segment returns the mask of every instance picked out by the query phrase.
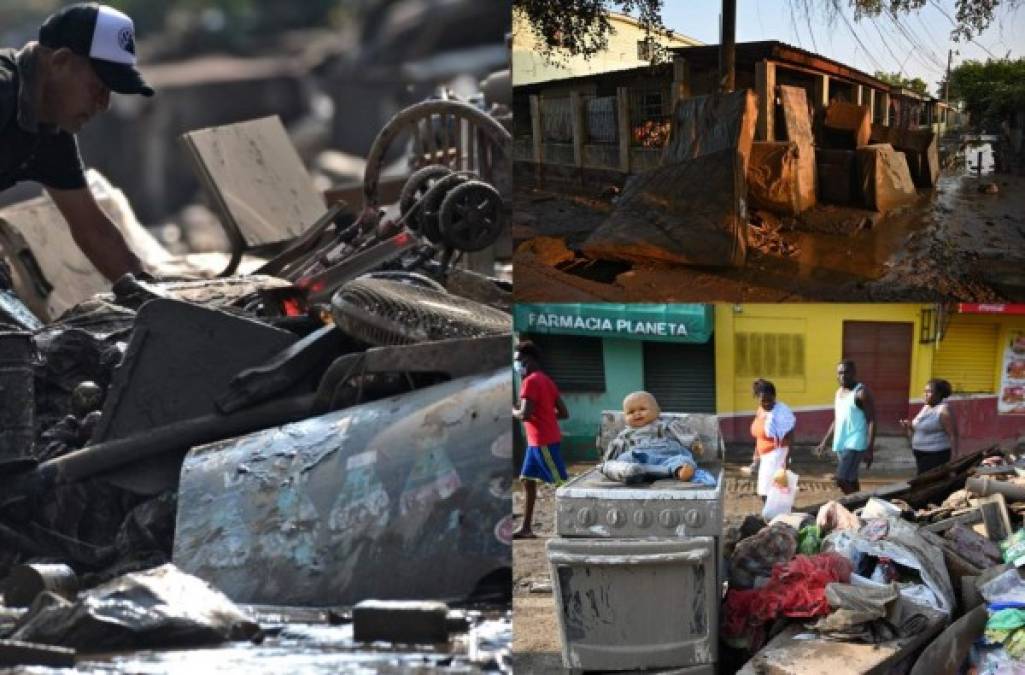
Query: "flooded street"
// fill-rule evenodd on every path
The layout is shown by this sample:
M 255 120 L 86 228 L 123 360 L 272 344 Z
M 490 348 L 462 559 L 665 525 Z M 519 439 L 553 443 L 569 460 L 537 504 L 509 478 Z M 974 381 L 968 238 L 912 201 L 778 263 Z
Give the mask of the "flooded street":
M 554 280 L 562 283 L 570 299 L 598 298 L 609 301 L 635 301 L 641 298 L 664 301 L 686 301 L 718 296 L 743 301 L 824 300 L 868 301 L 973 299 L 985 303 L 1025 298 L 1025 177 L 994 173 L 997 160 L 993 136 L 955 138 L 935 189 L 919 189 L 917 202 L 884 215 L 857 208 L 820 203 L 797 218 L 780 218 L 776 228 L 787 254 L 749 248 L 746 267 L 735 269 L 656 264 L 594 265 L 579 258 L 548 269 L 526 256 L 518 256 L 516 272 L 517 294 L 522 300 L 552 298 Z M 574 250 L 615 206 L 607 200 L 598 208 L 594 199 L 522 188 L 516 205 L 524 204 L 517 239 L 555 235 Z

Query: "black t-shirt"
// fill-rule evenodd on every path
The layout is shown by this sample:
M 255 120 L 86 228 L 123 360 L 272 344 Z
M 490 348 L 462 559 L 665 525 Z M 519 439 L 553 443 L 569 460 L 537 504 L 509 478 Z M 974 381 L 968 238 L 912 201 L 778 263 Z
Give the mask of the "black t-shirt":
M 73 189 L 86 187 L 83 165 L 75 136 L 64 131 L 49 133 L 42 130 L 38 133 L 27 132 L 18 124 L 18 100 L 20 76 L 17 66 L 14 49 L 0 49 L 0 192 L 22 181 L 33 181 L 58 189 Z

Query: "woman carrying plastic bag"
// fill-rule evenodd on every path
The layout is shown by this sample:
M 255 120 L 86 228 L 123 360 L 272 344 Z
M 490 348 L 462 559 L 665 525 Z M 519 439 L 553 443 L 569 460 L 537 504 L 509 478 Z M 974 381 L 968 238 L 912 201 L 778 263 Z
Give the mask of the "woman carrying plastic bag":
M 779 472 L 786 469 L 790 446 L 796 423 L 796 419 L 792 411 L 783 403 L 776 400 L 776 391 L 772 382 L 760 378 L 752 384 L 753 395 L 759 399 L 759 405 L 751 426 L 751 433 L 755 440 L 755 460 L 757 464 L 756 493 L 767 501 L 771 487 Z

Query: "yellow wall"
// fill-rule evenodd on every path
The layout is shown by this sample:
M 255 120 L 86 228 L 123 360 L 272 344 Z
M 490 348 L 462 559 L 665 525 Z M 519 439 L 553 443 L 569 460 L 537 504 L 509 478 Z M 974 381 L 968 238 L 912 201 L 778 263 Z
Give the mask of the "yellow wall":
M 596 74 L 648 65 L 648 61 L 637 59 L 637 42 L 645 38 L 644 31 L 635 20 L 621 14 L 609 14 L 612 31 L 608 37 L 608 49 L 587 59 L 580 57 L 565 57 L 556 65 L 549 64 L 538 54 L 536 39 L 521 11 L 513 10 L 513 39 L 512 66 L 514 86 L 558 79 Z M 671 37 L 661 41 L 668 47 L 700 45 L 699 41 L 674 33 Z
M 736 333 L 751 332 L 788 335 L 804 334 L 803 377 L 770 377 L 776 385 L 778 395 L 794 408 L 831 406 L 836 389 L 836 366 L 842 355 L 843 321 L 909 322 L 913 324 L 913 341 L 911 372 L 911 392 L 921 392 L 930 375 L 932 355 L 931 346 L 918 346 L 921 309 L 926 305 L 912 304 L 844 304 L 782 303 L 778 304 L 716 304 L 715 323 L 717 389 L 717 409 L 718 413 L 747 412 L 752 407 L 751 384 L 755 376 L 738 372 L 737 354 L 734 346 Z
M 757 375 L 744 373 L 735 347 L 736 333 L 752 332 L 761 334 L 804 335 L 803 376 L 771 377 L 780 397 L 794 408 L 831 406 L 836 388 L 835 368 L 842 355 L 843 321 L 907 322 L 913 324 L 911 374 L 909 400 L 920 400 L 925 383 L 934 376 L 933 365 L 936 349 L 943 350 L 944 344 L 920 344 L 922 310 L 935 306 L 924 304 L 843 304 L 783 303 L 777 304 L 717 304 L 715 308 L 716 392 L 716 409 L 721 414 L 750 411 L 752 404 L 750 385 Z M 1025 316 L 975 315 L 953 314 L 950 323 L 998 325 L 998 343 L 992 366 L 993 383 L 991 393 L 998 391 L 1002 374 L 1003 350 L 1013 332 L 1025 331 Z

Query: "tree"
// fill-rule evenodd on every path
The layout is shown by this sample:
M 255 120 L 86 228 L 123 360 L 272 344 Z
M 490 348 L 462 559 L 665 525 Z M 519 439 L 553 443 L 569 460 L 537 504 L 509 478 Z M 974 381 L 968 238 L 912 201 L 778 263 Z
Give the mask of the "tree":
M 877 71 L 873 74 L 876 78 L 893 86 L 904 88 L 924 95 L 928 95 L 928 87 L 926 82 L 920 78 L 916 77 L 910 79 L 898 73 L 889 73 L 881 71 Z
M 1025 109 L 1025 57 L 1014 60 L 1006 59 L 988 60 L 984 63 L 970 60 L 960 64 L 951 71 L 950 84 L 950 98 L 963 101 L 966 110 L 975 124 L 998 123 L 1017 111 Z
M 610 27 L 608 12 L 614 9 L 637 16 L 648 37 L 667 35 L 670 31 L 661 23 L 662 0 L 513 0 L 513 9 L 524 13 L 544 57 L 550 61 L 557 61 L 564 55 L 589 57 L 607 48 Z M 842 16 L 847 8 L 853 9 L 855 21 L 886 15 L 894 17 L 921 9 L 932 0 L 788 0 L 793 11 L 809 17 L 817 10 L 822 10 L 830 20 Z M 1010 10 L 1021 6 L 1025 0 L 955 0 L 955 14 L 951 19 L 955 24 L 950 36 L 956 41 L 968 41 L 986 29 L 994 20 L 998 6 Z M 664 50 L 656 50 L 660 59 L 665 56 Z
M 955 16 L 951 18 L 956 22 L 950 36 L 955 42 L 968 41 L 982 32 L 991 24 L 995 16 L 997 7 L 1002 4 L 1009 9 L 1021 5 L 1021 0 L 955 0 Z M 910 13 L 925 6 L 931 0 L 848 0 L 849 5 L 854 9 L 854 17 L 856 21 L 864 17 L 876 17 L 882 14 L 893 16 Z M 832 11 L 839 11 L 842 0 L 820 0 L 831 7 Z M 802 0 L 789 0 L 793 3 Z
M 663 25 L 661 17 L 663 0 L 562 0 L 555 2 L 548 0 L 513 0 L 513 11 L 522 13 L 526 18 L 542 56 L 549 62 L 557 62 L 570 55 L 587 59 L 605 50 L 608 45 L 608 37 L 611 27 L 608 17 L 610 11 L 619 11 L 626 14 L 635 15 L 645 32 L 645 39 L 652 47 L 649 52 L 652 63 L 664 60 L 667 54 L 660 38 L 666 37 L 672 32 Z

